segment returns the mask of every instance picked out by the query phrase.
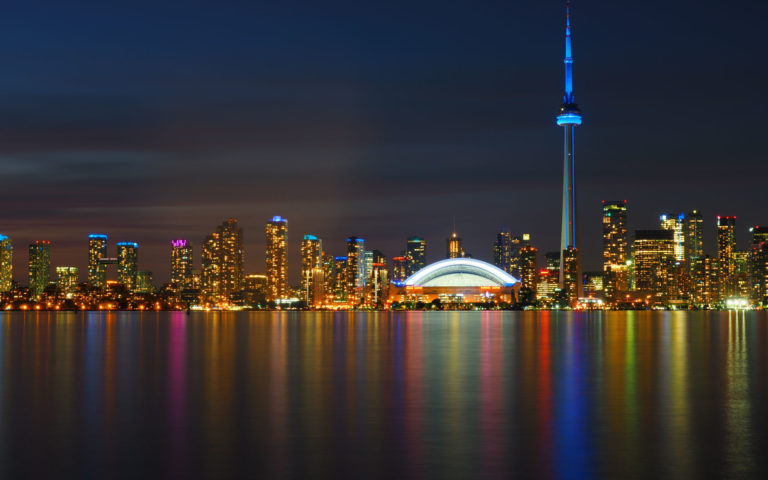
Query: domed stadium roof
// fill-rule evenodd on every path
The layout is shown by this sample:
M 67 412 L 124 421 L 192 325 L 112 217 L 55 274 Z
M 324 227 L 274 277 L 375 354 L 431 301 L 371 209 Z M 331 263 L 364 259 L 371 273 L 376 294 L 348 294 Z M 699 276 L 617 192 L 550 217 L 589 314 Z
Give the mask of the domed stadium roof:
M 439 287 L 471 287 L 512 286 L 519 281 L 504 271 L 488 263 L 479 260 L 468 258 L 454 258 L 436 262 L 425 267 L 415 273 L 404 281 L 404 286 Z

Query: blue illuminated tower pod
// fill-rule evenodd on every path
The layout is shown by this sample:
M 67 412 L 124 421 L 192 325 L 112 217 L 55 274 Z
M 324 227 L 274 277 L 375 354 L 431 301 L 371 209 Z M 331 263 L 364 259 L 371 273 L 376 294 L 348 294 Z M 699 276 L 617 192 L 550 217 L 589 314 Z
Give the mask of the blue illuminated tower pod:
M 574 100 L 572 70 L 573 61 L 571 47 L 570 0 L 566 6 L 565 59 L 565 90 L 564 99 L 557 117 L 557 125 L 564 127 L 564 162 L 561 237 L 559 282 L 561 289 L 564 285 L 564 275 L 565 261 L 563 252 L 569 248 L 578 249 L 576 202 L 574 171 L 574 128 L 582 123 L 581 111 Z M 581 263 L 579 258 L 577 265 L 576 285 L 579 297 L 583 296 L 583 288 L 581 278 Z

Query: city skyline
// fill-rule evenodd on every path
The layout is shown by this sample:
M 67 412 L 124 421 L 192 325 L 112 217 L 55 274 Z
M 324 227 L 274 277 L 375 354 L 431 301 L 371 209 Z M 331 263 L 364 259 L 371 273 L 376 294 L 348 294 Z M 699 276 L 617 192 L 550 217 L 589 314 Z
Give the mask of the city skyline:
M 187 238 L 199 250 L 208 227 L 236 216 L 245 228 L 246 272 L 264 272 L 263 220 L 279 213 L 293 222 L 287 250 L 290 282 L 297 283 L 300 235 L 317 234 L 333 254 L 342 255 L 345 238 L 357 234 L 392 258 L 401 252 L 404 237 L 419 235 L 428 239 L 428 262 L 441 257 L 438 246 L 450 234 L 453 217 L 465 250 L 490 262 L 492 237 L 505 225 L 515 234 L 530 232 L 540 253 L 558 250 L 561 135 L 551 121 L 562 86 L 562 2 L 550 5 L 470 7 L 461 3 L 439 10 L 428 4 L 411 7 L 413 18 L 400 23 L 401 37 L 381 30 L 374 5 L 305 16 L 279 6 L 266 6 L 286 32 L 317 31 L 358 20 L 388 46 L 352 30 L 310 45 L 303 33 L 291 45 L 271 41 L 269 58 L 259 46 L 261 40 L 285 39 L 275 28 L 249 29 L 250 37 L 216 36 L 221 31 L 246 32 L 238 18 L 250 7 L 237 7 L 208 19 L 205 9 L 174 12 L 180 20 L 170 25 L 157 21 L 172 13 L 161 9 L 141 21 L 149 35 L 129 45 L 119 34 L 137 25 L 114 7 L 81 11 L 76 19 L 52 4 L 61 19 L 33 39 L 21 28 L 35 13 L 17 5 L 9 13 L 7 34 L 30 46 L 24 59 L 12 54 L 13 41 L 3 46 L 8 74 L 0 79 L 5 109 L 2 149 L 4 214 L 0 232 L 14 239 L 16 279 L 25 265 L 23 250 L 36 239 L 53 241 L 53 264 L 79 266 L 81 279 L 87 270 L 81 240 L 94 231 L 141 244 L 141 269 L 154 271 L 156 283 L 167 281 L 169 238 Z M 762 78 L 757 21 L 766 7 L 752 4 L 737 12 L 691 2 L 664 5 L 665 18 L 654 17 L 655 2 L 599 5 L 583 2 L 575 5 L 580 65 L 579 98 L 588 106 L 589 128 L 579 134 L 579 206 L 584 270 L 600 270 L 599 200 L 629 199 L 629 229 L 656 228 L 659 213 L 697 209 L 704 213 L 706 250 L 712 252 L 715 215 L 738 215 L 737 243 L 746 247 L 748 226 L 766 223 L 760 185 L 766 167 L 760 149 L 761 84 L 750 79 Z M 147 49 L 150 41 L 167 53 L 183 53 L 186 47 L 164 35 L 186 33 L 203 18 L 209 21 L 200 38 L 217 38 L 205 50 L 172 56 L 169 67 L 196 75 L 181 88 L 157 62 L 161 57 Z M 703 124 L 690 118 L 703 98 L 718 117 Z M 103 57 L 93 39 L 104 41 L 127 66 Z M 200 62 L 209 58 L 223 68 L 221 76 L 200 70 Z M 437 20 L 427 31 L 421 30 L 425 17 Z M 470 72 L 457 71 L 457 61 L 473 67 Z M 268 78 L 259 67 L 265 61 L 272 67 Z M 415 46 L 416 54 L 404 55 L 403 45 Z M 631 116 L 627 116 L 627 94 L 631 93 Z M 239 46 L 235 58 L 223 54 Z M 51 33 L 63 41 L 46 42 Z M 65 58 L 74 69 L 60 68 Z M 347 48 L 351 37 L 362 41 Z

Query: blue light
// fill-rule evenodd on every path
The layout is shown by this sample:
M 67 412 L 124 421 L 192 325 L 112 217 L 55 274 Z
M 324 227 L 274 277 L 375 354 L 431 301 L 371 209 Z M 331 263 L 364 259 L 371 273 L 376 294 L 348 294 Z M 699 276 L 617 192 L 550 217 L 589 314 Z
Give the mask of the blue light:
M 304 235 L 304 240 L 318 240 L 318 236 L 317 238 L 316 236 L 307 234 L 308 235 Z
M 568 112 L 562 114 L 557 117 L 557 126 L 570 125 L 582 125 L 582 119 L 581 114 Z
M 101 234 L 89 234 L 88 237 L 90 239 L 102 239 L 106 240 L 108 238 L 107 235 Z
M 336 256 L 338 257 L 334 257 L 336 261 L 345 261 L 349 258 L 345 256 Z
M 134 242 L 119 242 L 118 241 L 117 246 L 131 246 L 135 248 L 138 248 L 138 243 Z
M 277 216 L 273 216 L 272 219 L 273 222 L 280 222 L 287 221 L 280 216 L 278 214 Z
M 0 242 L 4 241 L 9 239 L 10 238 L 4 235 L 0 234 Z

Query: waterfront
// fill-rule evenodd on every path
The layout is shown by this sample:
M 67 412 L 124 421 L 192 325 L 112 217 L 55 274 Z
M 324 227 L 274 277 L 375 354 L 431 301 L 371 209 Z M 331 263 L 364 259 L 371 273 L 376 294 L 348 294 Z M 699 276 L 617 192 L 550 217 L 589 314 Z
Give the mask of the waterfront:
M 0 478 L 99 477 L 184 477 L 509 478 L 756 478 L 768 476 L 768 349 L 768 320 L 765 312 L 491 312 L 291 312 L 191 313 L 176 312 L 0 313 Z

